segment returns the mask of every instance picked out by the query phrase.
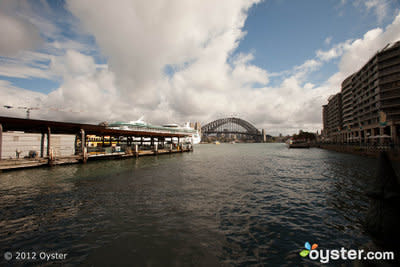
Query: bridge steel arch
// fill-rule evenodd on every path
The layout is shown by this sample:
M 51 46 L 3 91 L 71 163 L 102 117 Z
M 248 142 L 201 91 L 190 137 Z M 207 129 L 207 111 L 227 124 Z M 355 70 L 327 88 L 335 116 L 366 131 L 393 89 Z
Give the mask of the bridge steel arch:
M 206 136 L 210 134 L 226 133 L 233 134 L 238 134 L 250 136 L 254 139 L 259 141 L 261 137 L 261 133 L 255 126 L 248 122 L 242 119 L 238 118 L 230 117 L 232 118 L 226 118 L 218 119 L 207 124 L 202 127 L 201 130 L 203 136 Z M 223 130 L 225 131 L 218 130 L 218 128 L 227 124 L 231 126 L 230 128 Z M 238 125 L 245 129 L 243 130 L 245 131 L 240 131 L 236 129 L 233 129 L 232 125 Z

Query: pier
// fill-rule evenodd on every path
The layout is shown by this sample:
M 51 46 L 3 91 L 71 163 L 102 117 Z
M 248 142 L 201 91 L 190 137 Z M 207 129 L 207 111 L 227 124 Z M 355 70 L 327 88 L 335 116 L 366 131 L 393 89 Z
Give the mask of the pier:
M 0 117 L 0 170 L 6 170 L 44 166 L 51 166 L 64 164 L 85 163 L 88 161 L 99 159 L 120 159 L 125 158 L 175 153 L 188 152 L 193 151 L 193 147 L 191 143 L 185 141 L 186 137 L 190 137 L 190 133 L 184 132 L 152 129 L 128 130 L 111 129 L 103 125 L 86 124 L 52 121 L 26 119 L 6 117 Z M 38 150 L 32 149 L 24 156 L 20 156 L 21 151 L 15 150 L 15 156 L 4 156 L 5 146 L 12 147 L 14 142 L 18 142 L 18 137 L 25 134 L 37 134 L 36 141 L 29 141 L 31 146 L 35 145 L 39 148 Z M 65 135 L 74 140 L 71 145 L 73 151 L 68 155 L 63 155 L 57 154 L 53 142 L 56 135 Z M 6 133 L 15 135 L 13 140 L 6 144 L 5 137 Z

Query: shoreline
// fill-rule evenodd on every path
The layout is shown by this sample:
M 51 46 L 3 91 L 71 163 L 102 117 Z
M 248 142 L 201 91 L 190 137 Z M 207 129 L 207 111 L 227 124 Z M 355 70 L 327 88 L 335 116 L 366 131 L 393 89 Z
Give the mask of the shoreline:
M 380 151 L 386 151 L 388 155 L 390 160 L 393 161 L 400 162 L 400 150 L 397 148 L 391 148 L 388 146 L 374 146 L 376 147 L 370 146 L 351 145 L 331 144 L 316 144 L 311 146 L 314 147 L 328 150 L 337 152 L 350 154 L 373 158 L 378 158 Z

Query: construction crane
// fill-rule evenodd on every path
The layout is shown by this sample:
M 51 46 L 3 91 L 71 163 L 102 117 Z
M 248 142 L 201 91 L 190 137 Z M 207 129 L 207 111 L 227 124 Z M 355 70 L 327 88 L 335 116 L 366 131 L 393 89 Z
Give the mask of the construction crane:
M 26 111 L 26 119 L 30 119 L 30 111 L 33 110 L 39 110 L 39 108 L 35 107 L 16 107 L 8 105 L 4 105 L 3 107 L 9 109 L 14 108 L 21 109 L 25 109 Z
M 9 109 L 22 109 L 26 110 L 26 119 L 30 119 L 30 114 L 31 110 L 38 110 L 54 112 L 54 111 L 63 112 L 77 113 L 88 112 L 84 110 L 74 110 L 69 108 L 65 108 L 47 107 L 31 107 L 19 106 L 3 105 L 4 108 Z

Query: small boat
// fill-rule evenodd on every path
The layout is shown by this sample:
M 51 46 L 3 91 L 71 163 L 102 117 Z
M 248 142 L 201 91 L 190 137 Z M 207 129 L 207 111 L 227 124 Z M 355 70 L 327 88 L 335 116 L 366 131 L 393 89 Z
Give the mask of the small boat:
M 303 140 L 295 140 L 291 139 L 287 141 L 288 148 L 310 148 L 310 144 L 307 141 Z
M 213 144 L 218 145 L 221 143 L 218 141 L 214 141 Z

